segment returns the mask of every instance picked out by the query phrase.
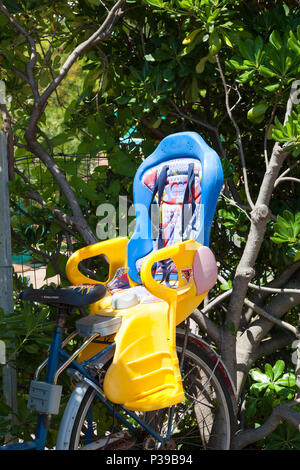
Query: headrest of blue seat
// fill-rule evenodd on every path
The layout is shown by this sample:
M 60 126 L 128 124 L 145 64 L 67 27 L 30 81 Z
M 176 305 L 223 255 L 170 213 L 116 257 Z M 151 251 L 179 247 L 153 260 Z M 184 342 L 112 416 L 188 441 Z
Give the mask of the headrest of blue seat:
M 136 219 L 136 226 L 135 231 L 128 243 L 127 248 L 127 262 L 130 278 L 137 283 L 141 282 L 137 266 L 137 261 L 150 253 L 153 249 L 153 238 L 151 225 L 149 215 L 149 211 L 152 200 L 153 192 L 143 183 L 143 177 L 148 170 L 162 164 L 166 164 L 177 159 L 192 159 L 200 162 L 201 168 L 201 204 L 199 229 L 195 241 L 209 247 L 210 231 L 217 202 L 223 183 L 223 175 L 222 166 L 219 157 L 215 151 L 207 145 L 200 135 L 194 132 L 181 132 L 170 135 L 163 139 L 152 154 L 143 161 L 136 173 L 133 185 L 133 195 Z

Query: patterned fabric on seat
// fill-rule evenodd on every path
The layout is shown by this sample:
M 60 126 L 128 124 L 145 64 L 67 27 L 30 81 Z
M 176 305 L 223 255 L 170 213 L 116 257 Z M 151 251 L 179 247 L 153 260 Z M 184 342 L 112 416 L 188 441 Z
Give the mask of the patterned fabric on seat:
M 156 166 L 146 171 L 141 181 L 153 192 L 159 177 L 163 169 L 167 167 L 163 191 L 157 212 L 159 211 L 157 223 L 153 222 L 154 217 L 151 218 L 154 238 L 153 245 L 153 250 L 180 242 L 186 239 L 196 239 L 200 230 L 201 187 L 201 181 L 202 171 L 201 164 L 198 160 L 191 158 L 178 158 Z M 176 268 L 172 260 L 165 260 L 166 269 L 171 279 L 177 279 L 177 274 Z M 192 173 L 193 179 L 185 206 L 183 208 L 187 186 L 189 183 L 188 178 L 189 168 L 192 164 L 193 168 Z M 153 273 L 157 278 L 162 277 L 164 264 L 160 263 L 153 268 Z M 162 240 L 159 247 L 159 240 L 157 236 L 158 229 L 157 224 L 161 227 Z M 136 265 L 138 272 L 146 256 L 137 260 Z M 158 192 L 154 197 L 153 210 L 158 204 Z M 184 226 L 184 233 L 182 233 Z
M 154 296 L 142 285 L 138 286 L 131 287 L 129 282 L 128 273 L 128 268 L 119 268 L 116 272 L 112 280 L 106 285 L 107 289 L 112 296 L 115 293 L 123 290 L 127 290 L 131 293 L 135 293 L 138 298 L 140 303 L 144 303 L 157 302 L 162 301 L 162 300 Z
M 128 274 L 128 268 L 123 268 L 124 267 L 117 269 L 117 270 L 113 278 L 107 283 L 106 287 L 109 292 L 111 295 L 121 290 L 130 288 L 130 286 Z
M 192 239 L 197 238 L 200 228 L 201 186 L 201 181 L 202 169 L 199 161 L 192 158 L 178 158 L 158 165 L 145 172 L 142 181 L 152 192 L 154 191 L 159 177 L 163 170 L 166 174 L 166 178 L 163 184 L 163 189 L 160 202 L 158 193 L 154 195 L 153 206 L 157 208 L 157 223 L 161 230 L 160 232 L 162 236 L 160 240 L 155 232 L 159 232 L 159 228 L 155 224 L 153 213 L 153 209 L 150 215 L 153 231 L 153 250 L 178 243 L 185 239 Z M 157 280 L 166 282 L 168 286 L 176 288 L 176 282 L 178 275 L 175 265 L 171 259 L 167 259 L 154 264 L 152 271 L 153 275 Z M 127 268 L 119 268 L 115 274 L 114 278 L 107 284 L 107 288 L 111 294 L 124 289 L 131 289 L 129 281 Z M 147 292 L 143 292 L 143 300 L 148 299 L 148 301 L 160 301 L 152 295 L 144 288 L 143 289 Z M 145 256 L 136 261 L 136 266 L 139 273 L 143 262 L 147 256 Z M 192 175 L 189 182 L 189 171 L 192 167 Z M 185 197 L 187 202 L 183 208 Z M 184 216 L 184 225 L 182 220 Z M 183 226 L 184 232 L 182 237 Z M 142 289 L 138 292 L 142 293 Z

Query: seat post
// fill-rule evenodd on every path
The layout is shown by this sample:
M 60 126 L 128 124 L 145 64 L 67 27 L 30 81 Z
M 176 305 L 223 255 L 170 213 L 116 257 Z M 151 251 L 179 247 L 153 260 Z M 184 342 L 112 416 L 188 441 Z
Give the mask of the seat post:
M 67 305 L 63 305 L 63 304 L 58 306 L 58 312 L 56 322 L 56 327 L 58 328 L 62 328 L 62 330 L 65 326 L 66 320 L 67 315 L 71 313 L 72 307 Z
M 54 376 L 58 368 L 59 364 L 59 352 L 61 347 L 63 334 L 66 321 L 66 315 L 71 312 L 71 307 L 66 305 L 62 304 L 58 306 L 58 312 L 55 327 L 53 331 L 53 335 L 51 344 L 49 358 L 46 376 L 46 383 L 53 383 Z

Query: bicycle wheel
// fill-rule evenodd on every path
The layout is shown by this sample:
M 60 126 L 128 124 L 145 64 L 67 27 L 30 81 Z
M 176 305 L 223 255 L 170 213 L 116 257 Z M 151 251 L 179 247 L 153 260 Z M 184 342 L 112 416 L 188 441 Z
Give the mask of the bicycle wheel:
M 182 375 L 185 394 L 184 402 L 170 408 L 144 413 L 136 413 L 147 425 L 160 436 L 161 440 L 168 438 L 164 445 L 156 439 L 148 432 L 129 417 L 129 421 L 136 431 L 135 436 L 132 431 L 127 429 L 125 425 L 115 418 L 99 400 L 95 390 L 87 384 L 81 383 L 77 385 L 70 399 L 60 428 L 57 449 L 67 449 L 74 450 L 84 447 L 88 449 L 112 449 L 116 450 L 127 449 L 172 449 L 187 450 L 214 449 L 225 450 L 229 449 L 233 430 L 234 415 L 231 395 L 228 386 L 218 366 L 209 354 L 195 342 L 188 341 L 182 361 Z M 179 360 L 182 353 L 184 334 L 180 333 L 177 336 L 177 349 Z M 122 414 L 126 418 L 126 413 L 123 409 Z

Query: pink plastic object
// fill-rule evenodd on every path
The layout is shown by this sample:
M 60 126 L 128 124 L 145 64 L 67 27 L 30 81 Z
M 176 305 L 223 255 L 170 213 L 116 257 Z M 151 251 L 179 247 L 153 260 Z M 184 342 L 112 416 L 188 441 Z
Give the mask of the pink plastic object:
M 211 289 L 215 284 L 217 280 L 218 271 L 216 261 L 214 255 L 210 249 L 205 246 L 201 246 L 195 254 L 193 264 L 193 268 L 194 280 L 196 285 L 197 291 L 197 295 L 203 294 Z

